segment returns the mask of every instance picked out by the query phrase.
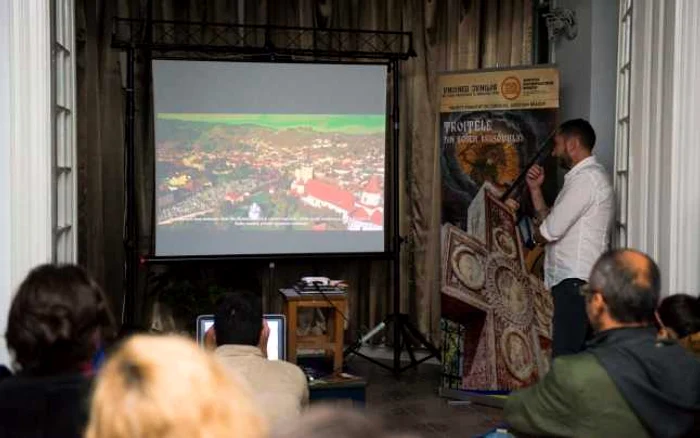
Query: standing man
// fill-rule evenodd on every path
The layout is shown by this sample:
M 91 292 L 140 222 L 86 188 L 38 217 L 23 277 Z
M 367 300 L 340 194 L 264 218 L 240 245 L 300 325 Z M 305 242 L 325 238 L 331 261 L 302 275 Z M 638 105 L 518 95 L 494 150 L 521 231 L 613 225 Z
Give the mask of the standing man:
M 596 139 L 595 132 L 589 123 L 582 119 L 573 119 L 562 124 L 555 135 L 552 155 L 558 159 L 561 166 L 568 169 L 563 186 L 551 209 L 546 205 L 541 188 L 545 177 L 543 168 L 537 164 L 529 170 L 526 179 L 536 213 L 535 223 L 538 227 L 534 235 L 536 244 L 545 245 L 544 285 L 552 291 L 554 304 L 553 331 L 553 357 L 577 353 L 583 349 L 588 329 L 584 298 L 579 293 L 580 287 L 587 283 L 593 265 L 603 252 L 607 250 L 613 209 L 613 192 L 608 176 L 603 167 L 592 154 Z

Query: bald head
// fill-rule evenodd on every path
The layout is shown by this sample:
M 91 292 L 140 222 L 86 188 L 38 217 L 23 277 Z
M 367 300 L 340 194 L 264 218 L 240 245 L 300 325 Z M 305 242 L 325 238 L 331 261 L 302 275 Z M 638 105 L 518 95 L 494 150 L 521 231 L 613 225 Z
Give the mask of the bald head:
M 632 284 L 639 287 L 651 287 L 653 282 L 652 276 L 652 272 L 656 267 L 654 261 L 645 254 L 635 250 L 625 249 L 627 250 L 620 250 L 615 256 L 617 262 L 625 271 L 630 273 Z
M 654 312 L 660 296 L 660 275 L 658 267 L 654 261 L 644 253 L 630 249 L 620 249 L 606 252 L 599 259 L 594 266 L 591 273 L 590 284 L 593 289 L 600 291 L 605 301 L 609 315 L 614 320 L 620 323 L 635 324 L 646 324 L 654 322 Z

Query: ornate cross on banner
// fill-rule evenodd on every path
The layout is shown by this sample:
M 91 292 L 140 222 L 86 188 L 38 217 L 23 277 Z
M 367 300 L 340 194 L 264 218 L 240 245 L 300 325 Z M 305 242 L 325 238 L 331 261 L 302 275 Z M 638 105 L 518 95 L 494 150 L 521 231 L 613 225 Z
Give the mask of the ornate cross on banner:
M 459 327 L 457 338 L 445 347 L 446 355 L 442 363 L 458 367 L 459 376 L 458 389 L 483 390 L 512 390 L 532 384 L 548 371 L 551 337 L 552 299 L 541 280 L 526 270 L 522 245 L 514 215 L 498 198 L 489 184 L 484 184 L 469 208 L 467 232 L 447 223 L 443 228 L 442 279 L 441 302 L 445 329 Z

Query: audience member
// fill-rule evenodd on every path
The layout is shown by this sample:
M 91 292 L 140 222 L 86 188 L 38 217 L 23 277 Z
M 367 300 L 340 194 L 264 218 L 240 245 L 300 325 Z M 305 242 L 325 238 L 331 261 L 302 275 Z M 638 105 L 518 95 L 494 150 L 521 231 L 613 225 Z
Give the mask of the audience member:
M 505 407 L 505 417 L 514 429 L 525 434 L 567 437 L 631 436 L 638 437 L 680 437 L 689 433 L 700 410 L 700 363 L 677 344 L 659 341 L 653 326 L 655 308 L 659 298 L 660 278 L 658 267 L 648 256 L 633 250 L 614 250 L 604 254 L 594 265 L 588 286 L 581 291 L 586 299 L 587 315 L 596 335 L 584 352 L 555 359 L 549 372 L 543 380 L 529 388 L 512 393 Z
M 261 438 L 267 435 L 266 425 L 256 410 L 249 391 L 244 382 L 237 380 L 211 356 L 188 340 L 174 336 L 137 335 L 124 342 L 106 362 L 96 382 L 86 434 L 86 438 Z
M 222 363 L 242 377 L 249 383 L 259 404 L 273 426 L 297 416 L 308 402 L 309 395 L 307 378 L 299 366 L 280 360 L 268 360 L 266 352 L 269 329 L 263 318 L 261 296 L 245 290 L 223 295 L 217 304 L 213 329 L 208 333 L 209 343 L 214 339 L 217 346 L 215 353 Z
M 371 418 L 354 409 L 342 409 L 324 406 L 311 409 L 297 420 L 289 424 L 288 427 L 278 428 L 272 436 L 274 438 L 403 438 L 414 436 L 411 434 L 389 432 L 376 418 Z
M 684 294 L 677 294 L 665 298 L 658 307 L 656 316 L 659 327 L 659 336 L 664 339 L 673 339 L 678 341 L 684 348 L 693 353 L 696 357 L 700 357 L 700 301 L 698 298 Z
M 92 362 L 102 343 L 113 334 L 114 322 L 103 292 L 82 268 L 75 266 L 42 265 L 30 272 L 19 288 L 10 308 L 6 336 L 8 347 L 14 358 L 15 376 L 5 378 L 0 383 L 0 437 L 43 437 L 48 436 L 81 437 L 86 420 Z

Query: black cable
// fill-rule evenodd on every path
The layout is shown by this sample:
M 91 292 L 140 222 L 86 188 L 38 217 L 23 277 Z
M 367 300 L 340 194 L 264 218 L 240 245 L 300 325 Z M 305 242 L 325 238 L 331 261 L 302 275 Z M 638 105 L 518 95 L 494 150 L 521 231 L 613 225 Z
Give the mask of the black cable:
M 317 292 L 319 292 L 329 304 L 333 307 L 335 311 L 339 313 L 346 323 L 350 324 L 349 320 L 346 316 L 330 299 L 320 287 L 320 282 L 314 282 L 312 283 L 316 288 Z M 343 293 L 347 294 L 347 291 Z

